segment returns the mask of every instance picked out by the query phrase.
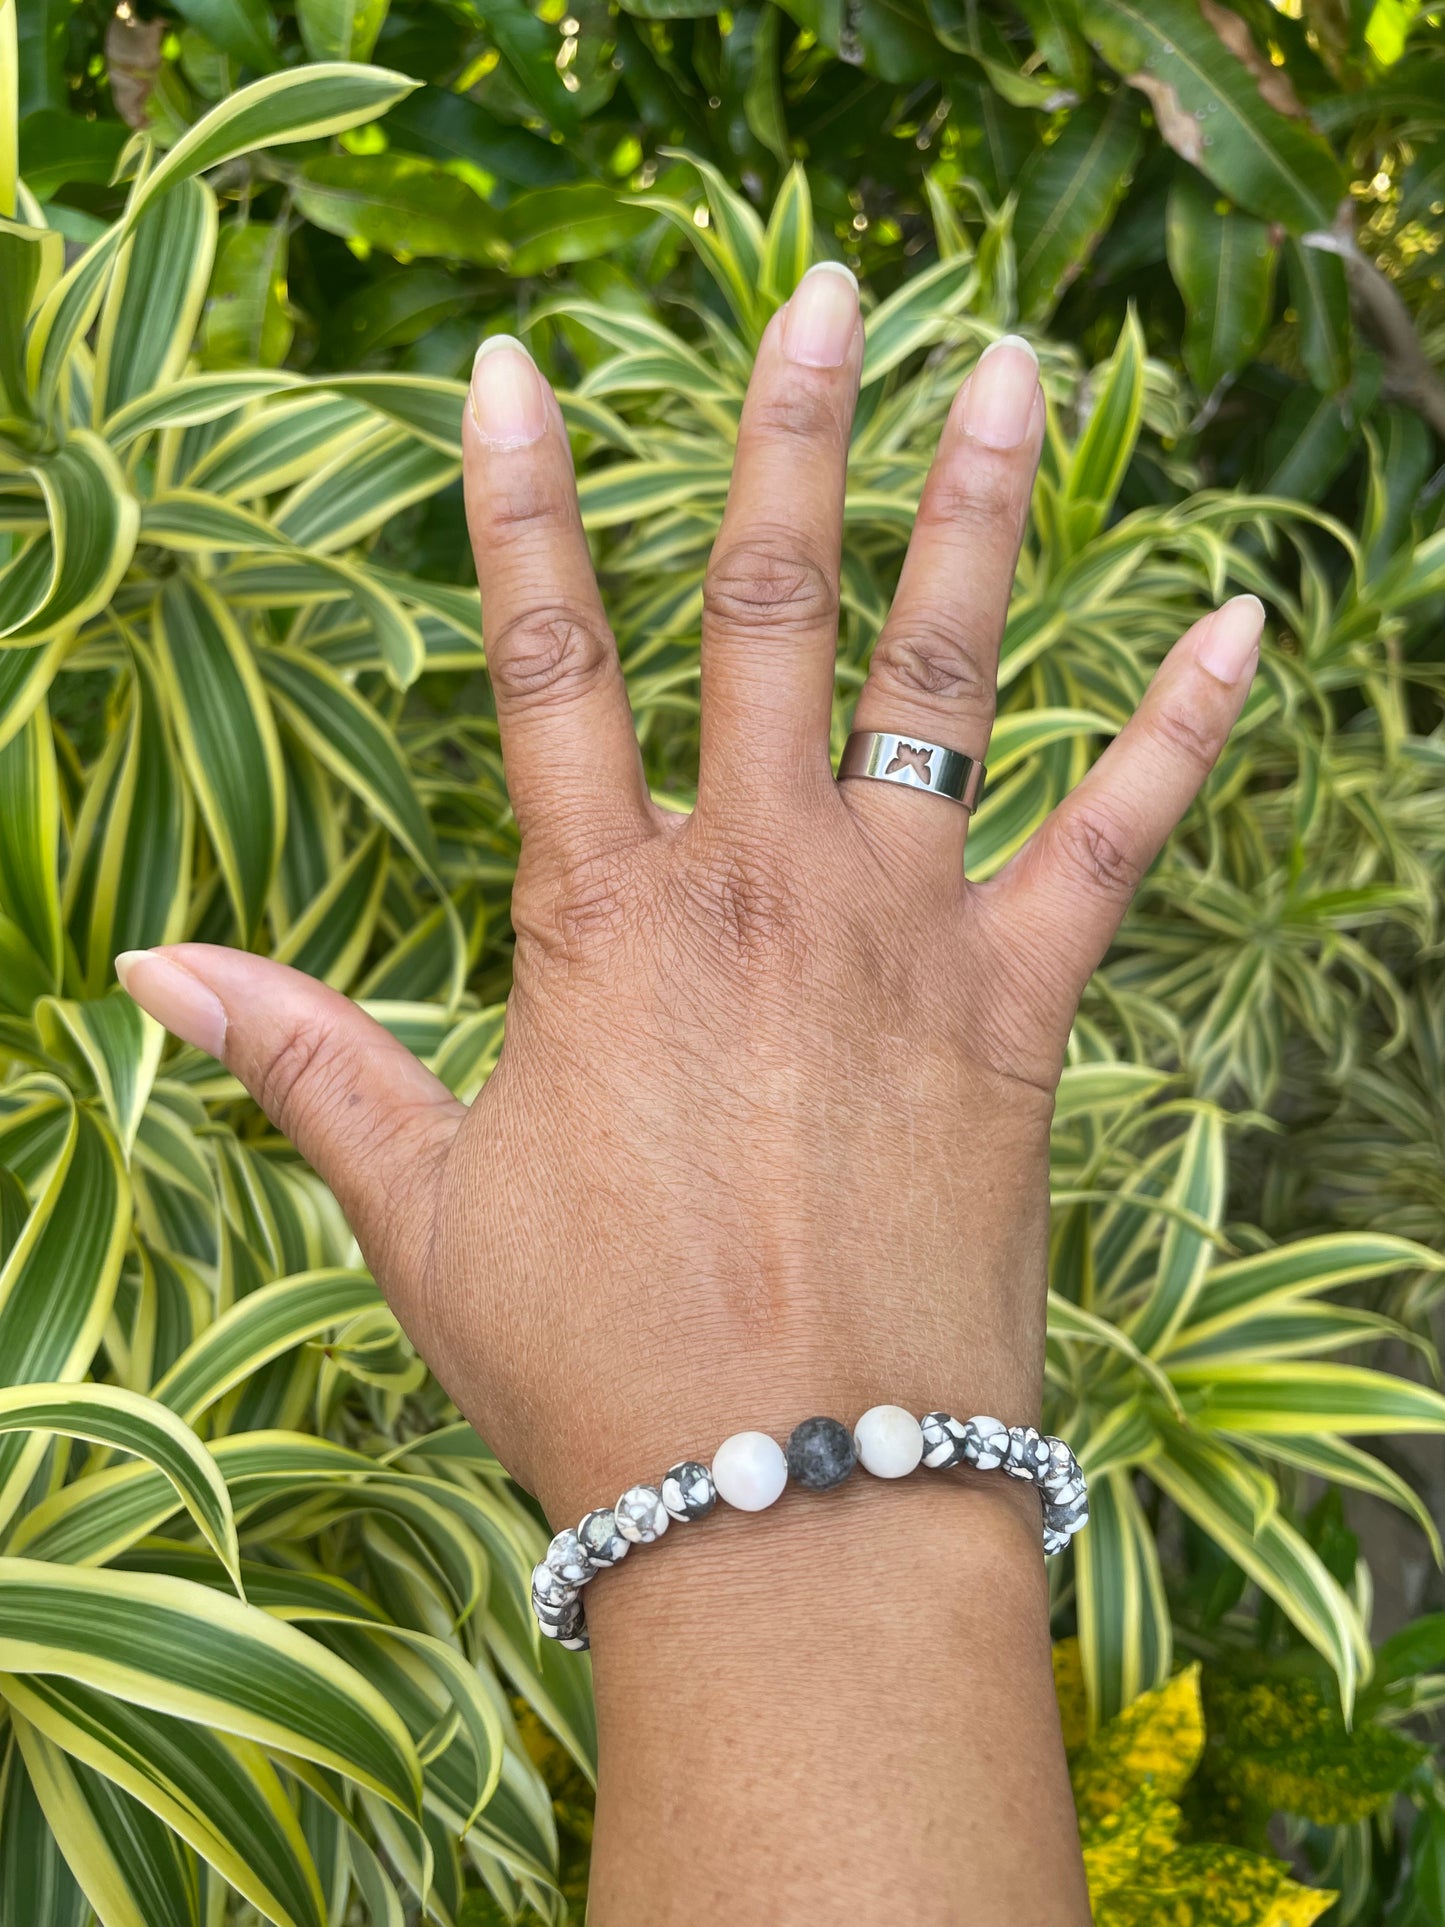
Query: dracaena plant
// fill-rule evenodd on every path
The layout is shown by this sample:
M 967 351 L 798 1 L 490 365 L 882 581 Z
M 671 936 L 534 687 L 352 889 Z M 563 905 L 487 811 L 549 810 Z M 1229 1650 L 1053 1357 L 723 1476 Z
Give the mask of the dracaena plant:
M 0 1658 L 6 1826 L 33 1843 L 25 1878 L 111 1921 L 192 1924 L 242 1904 L 281 1924 L 400 1919 L 404 1895 L 446 1924 L 482 1889 L 505 1911 L 561 1919 L 554 1816 L 514 1712 L 524 1701 L 584 1776 L 594 1744 L 585 1672 L 535 1641 L 525 1578 L 543 1540 L 536 1515 L 431 1384 L 380 1304 L 330 1198 L 216 1068 L 173 1046 L 109 989 L 114 951 L 185 935 L 260 945 L 359 996 L 465 1096 L 496 1062 L 510 953 L 504 910 L 515 858 L 472 592 L 400 567 L 409 505 L 444 497 L 456 471 L 461 385 L 431 378 L 200 371 L 191 356 L 226 186 L 202 175 L 258 144 L 312 144 L 383 109 L 405 84 L 379 70 L 307 67 L 242 90 L 162 154 L 136 143 L 126 212 L 69 266 L 32 196 L 0 230 L 0 464 L 0 1064 L 0 1354 L 13 1387 L 0 1418 Z M 1336 1285 L 1439 1268 L 1400 1239 L 1270 1241 L 1224 1217 L 1223 1114 L 1200 1099 L 1268 1069 L 1260 1015 L 1222 1030 L 1233 1056 L 1194 1043 L 1229 974 L 1204 888 L 1248 890 L 1299 821 L 1303 762 L 1319 808 L 1347 812 L 1377 767 L 1412 793 L 1371 639 L 1371 610 L 1410 611 L 1429 592 L 1430 548 L 1368 571 L 1345 531 L 1284 501 L 1200 495 L 1168 445 L 1182 426 L 1180 392 L 1130 322 L 1102 367 L 1041 342 L 1056 418 L 1005 656 L 1006 697 L 973 862 L 991 868 L 1019 843 L 1132 707 L 1153 647 L 1227 578 L 1265 593 L 1303 648 L 1274 669 L 1210 797 L 1161 867 L 1150 905 L 1105 976 L 1063 1088 L 1050 1399 L 1093 1455 L 1099 1524 L 1058 1599 L 1078 1619 L 1095 1722 L 1168 1673 L 1170 1625 L 1141 1489 L 1188 1513 L 1332 1660 L 1346 1699 L 1366 1664 L 1357 1606 L 1317 1563 L 1289 1516 L 1289 1470 L 1307 1468 L 1411 1503 L 1382 1467 L 1332 1434 L 1438 1425 L 1441 1403 L 1402 1379 L 1335 1375 L 1315 1355 L 1385 1331 L 1367 1312 L 1329 1309 Z M 686 801 L 694 746 L 700 581 L 756 334 L 816 252 L 807 180 L 795 171 L 765 225 L 714 176 L 705 212 L 669 199 L 645 207 L 700 248 L 720 295 L 680 334 L 645 303 L 568 300 L 531 319 L 576 378 L 565 400 L 652 780 L 661 797 Z M 1005 316 L 1009 230 L 1002 215 L 986 262 L 941 220 L 939 262 L 872 311 L 849 512 L 839 726 L 886 601 L 939 417 L 968 358 Z M 1399 888 L 1429 865 L 1402 809 L 1383 823 L 1362 813 L 1364 853 L 1319 852 L 1311 887 Z M 1343 1000 L 1306 933 L 1280 979 L 1332 1022 Z M 1409 907 L 1377 896 L 1332 910 L 1330 962 L 1356 928 Z M 1328 695 L 1340 689 L 1370 718 L 1336 774 Z M 1118 493 L 1137 463 L 1169 477 L 1170 507 L 1122 511 Z M 1293 1429 L 1260 1415 L 1260 1373 L 1300 1373 Z

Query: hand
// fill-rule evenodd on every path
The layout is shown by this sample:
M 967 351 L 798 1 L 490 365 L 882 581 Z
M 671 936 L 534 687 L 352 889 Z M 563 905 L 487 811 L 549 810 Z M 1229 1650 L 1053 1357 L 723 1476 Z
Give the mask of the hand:
M 967 812 L 946 800 L 874 781 L 834 782 L 829 757 L 846 454 L 864 344 L 851 278 L 816 268 L 765 334 L 743 414 L 731 492 L 708 576 L 702 642 L 702 744 L 696 812 L 683 818 L 652 803 L 577 510 L 568 445 L 556 401 L 520 346 L 497 339 L 479 355 L 464 436 L 468 509 L 508 783 L 523 841 L 514 898 L 515 974 L 500 1065 L 470 1111 L 357 1008 L 292 971 L 239 953 L 186 944 L 124 961 L 126 988 L 169 1027 L 223 1059 L 332 1187 L 399 1318 L 459 1406 L 559 1525 L 743 1428 L 786 1433 L 815 1412 L 850 1420 L 876 1402 L 1035 1421 L 1043 1382 L 1050 1109 L 1076 1004 L 1146 869 L 1206 775 L 1244 701 L 1258 652 L 1261 605 L 1244 596 L 1197 623 L 1167 657 L 1135 718 L 1022 851 L 987 884 L 964 883 Z M 858 704 L 857 723 L 986 754 L 998 651 L 1046 415 L 1033 354 L 1013 337 L 991 349 L 959 391 L 929 478 L 897 594 Z M 589 1593 L 602 1697 L 609 1636 L 626 1613 L 648 1615 L 635 1559 Z M 686 1588 L 760 1522 L 734 1518 L 652 1558 Z M 1006 1556 L 1038 1562 L 1036 1497 L 1001 1480 L 988 1500 Z M 760 1547 L 779 1545 L 789 1505 L 882 1515 L 902 1499 L 858 1479 L 828 1502 L 788 1494 Z

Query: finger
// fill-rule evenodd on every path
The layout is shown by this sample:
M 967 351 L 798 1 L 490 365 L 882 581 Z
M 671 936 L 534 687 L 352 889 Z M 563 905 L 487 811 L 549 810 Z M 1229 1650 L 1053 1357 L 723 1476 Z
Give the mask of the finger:
M 1265 610 L 1254 595 L 1241 595 L 1194 625 L 1165 657 L 1137 712 L 1089 773 L 1004 869 L 974 892 L 981 905 L 1006 928 L 1010 954 L 1028 958 L 1030 984 L 1056 986 L 1065 1021 L 1071 1021 L 1078 998 L 1112 941 L 1139 883 L 1207 777 L 1244 705 L 1258 659 Z
M 247 953 L 211 945 L 185 943 L 116 957 L 117 976 L 132 999 L 174 1035 L 221 1060 L 333 1191 L 371 1266 L 390 1281 L 418 1277 L 430 1236 L 429 1193 L 465 1108 L 405 1047 L 350 1000 L 295 969 Z
M 482 604 L 486 656 L 496 703 L 508 789 L 522 835 L 573 860 L 651 831 L 653 819 L 616 647 L 604 615 L 578 507 L 570 449 L 556 400 L 524 347 L 510 337 L 490 337 L 477 354 L 463 427 L 464 492 Z
M 987 349 L 955 398 L 925 489 L 891 612 L 881 631 L 856 711 L 854 729 L 912 736 L 983 760 L 994 715 L 999 651 L 1043 436 L 1045 412 L 1035 353 L 1022 337 L 1007 335 Z M 851 781 L 843 785 L 847 802 L 891 850 L 909 850 L 956 873 L 961 865 L 969 812 L 943 799 L 922 798 L 897 785 L 874 781 Z
M 831 780 L 827 757 L 837 635 L 840 554 L 847 453 L 864 347 L 855 281 L 845 268 L 828 262 L 811 268 L 764 334 L 743 410 L 730 493 L 705 583 L 702 635 L 702 722 L 699 809 L 715 801 L 731 808 L 739 796 L 803 778 L 821 786 Z

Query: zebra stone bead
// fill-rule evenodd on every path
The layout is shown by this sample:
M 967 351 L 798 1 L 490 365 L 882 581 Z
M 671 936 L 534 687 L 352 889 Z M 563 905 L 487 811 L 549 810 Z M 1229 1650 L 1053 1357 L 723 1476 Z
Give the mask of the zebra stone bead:
M 1003 1469 L 1011 1476 L 1038 1483 L 1049 1462 L 1048 1443 L 1033 1426 L 1010 1427 L 1008 1456 Z
M 974 1417 L 965 1422 L 964 1457 L 967 1463 L 982 1471 L 993 1470 L 1004 1464 L 1010 1448 L 1010 1434 L 1008 1428 L 992 1417 Z
M 934 1412 L 925 1416 L 921 1423 L 924 1441 L 923 1465 L 932 1469 L 949 1470 L 967 1462 L 966 1449 L 967 1434 L 965 1425 L 950 1415 L 942 1412 Z
M 538 1623 L 543 1636 L 555 1640 L 576 1650 L 572 1643 L 579 1638 L 586 1641 L 586 1627 L 585 1612 L 580 1598 L 576 1598 L 569 1609 L 559 1618 L 538 1616 Z

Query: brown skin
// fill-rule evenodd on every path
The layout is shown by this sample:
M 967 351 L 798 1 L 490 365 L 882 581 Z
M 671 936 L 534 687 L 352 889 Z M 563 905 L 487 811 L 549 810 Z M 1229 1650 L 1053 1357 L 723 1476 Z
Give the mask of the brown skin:
M 455 1400 L 558 1524 L 742 1428 L 785 1434 L 815 1412 L 851 1419 L 874 1402 L 1037 1420 L 1043 1383 L 1049 1118 L 1074 1007 L 1146 868 L 1204 777 L 1245 699 L 1258 647 L 1257 604 L 1203 619 L 1168 656 L 1135 720 L 1021 854 L 987 885 L 964 885 L 964 810 L 875 782 L 834 783 L 828 758 L 845 456 L 863 343 L 855 312 L 837 366 L 797 360 L 786 309 L 768 329 L 753 378 L 703 620 L 703 748 L 696 813 L 669 816 L 648 799 L 618 663 L 593 582 L 559 410 L 528 362 L 497 352 L 465 428 L 467 498 L 509 784 L 524 842 L 514 899 L 516 966 L 501 1064 L 470 1111 L 347 1000 L 263 959 L 192 944 L 125 960 L 126 985 L 163 1022 L 220 1055 L 333 1187 L 398 1315 Z M 920 1476 L 892 1487 L 861 1475 L 827 1498 L 794 1491 L 758 1518 L 727 1512 L 630 1560 L 588 1591 L 602 1751 L 591 1912 L 593 1927 L 799 1927 L 837 1918 L 857 1927 L 1082 1927 L 1089 1917 L 1050 1675 L 1048 1602 L 1035 1493 L 997 1478 Z M 1006 447 L 965 386 L 946 430 L 858 720 L 984 753 L 1000 635 L 1043 430 L 1042 396 L 1023 393 L 1023 438 Z

